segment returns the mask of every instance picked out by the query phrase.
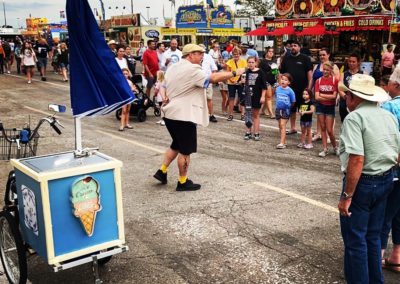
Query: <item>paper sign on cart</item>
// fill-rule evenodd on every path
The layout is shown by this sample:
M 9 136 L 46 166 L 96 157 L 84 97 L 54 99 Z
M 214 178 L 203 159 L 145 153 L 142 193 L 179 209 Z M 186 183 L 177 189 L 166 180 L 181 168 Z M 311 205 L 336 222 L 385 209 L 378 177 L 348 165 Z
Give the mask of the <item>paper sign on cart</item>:
M 71 200 L 73 207 L 73 213 L 75 217 L 79 218 L 82 225 L 85 231 L 88 236 L 92 236 L 94 231 L 95 223 L 97 212 L 101 210 L 100 197 L 99 191 L 100 189 L 99 183 L 91 176 L 85 176 L 77 180 L 73 183 L 71 191 Z

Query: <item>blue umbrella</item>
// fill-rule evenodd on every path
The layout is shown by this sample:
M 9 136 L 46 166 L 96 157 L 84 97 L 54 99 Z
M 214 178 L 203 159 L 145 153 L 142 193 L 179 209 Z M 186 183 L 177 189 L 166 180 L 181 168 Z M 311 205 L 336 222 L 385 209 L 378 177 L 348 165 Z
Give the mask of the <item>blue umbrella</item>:
M 69 34 L 70 76 L 71 105 L 74 118 L 80 118 L 86 116 L 95 116 L 109 113 L 136 99 L 133 94 L 115 59 L 114 55 L 108 47 L 95 19 L 87 0 L 67 0 L 66 9 Z

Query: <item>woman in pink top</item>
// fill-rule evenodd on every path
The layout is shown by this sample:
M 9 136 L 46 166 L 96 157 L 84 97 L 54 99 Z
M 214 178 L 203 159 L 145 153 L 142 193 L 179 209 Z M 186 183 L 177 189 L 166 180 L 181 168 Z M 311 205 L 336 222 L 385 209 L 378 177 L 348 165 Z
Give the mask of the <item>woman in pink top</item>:
M 389 75 L 392 73 L 392 69 L 394 61 L 394 57 L 393 46 L 392 44 L 388 44 L 387 47 L 387 51 L 383 54 L 382 59 L 382 76 Z

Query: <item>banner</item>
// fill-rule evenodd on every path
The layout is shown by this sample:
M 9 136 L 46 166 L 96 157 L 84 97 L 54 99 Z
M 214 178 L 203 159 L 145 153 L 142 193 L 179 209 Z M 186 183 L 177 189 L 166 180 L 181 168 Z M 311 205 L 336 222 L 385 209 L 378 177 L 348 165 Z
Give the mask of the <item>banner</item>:
M 223 5 L 219 5 L 216 9 L 212 9 L 210 13 L 210 27 L 213 28 L 233 28 L 233 14 L 231 10 L 227 7 Z
M 179 28 L 206 28 L 207 26 L 207 17 L 206 12 L 203 6 L 201 5 L 193 5 L 191 6 L 183 6 L 179 7 L 178 12 L 176 16 L 176 27 Z
M 140 14 L 128 14 L 130 15 L 125 15 L 115 16 L 111 17 L 111 27 L 123 27 L 136 26 L 140 26 Z
M 343 31 L 366 30 L 389 30 L 391 23 L 391 15 L 373 15 L 369 16 L 363 15 L 358 16 L 337 17 L 314 19 L 304 19 L 284 20 L 280 20 L 268 21 L 264 22 L 264 26 L 268 29 L 269 28 L 277 29 L 282 28 L 289 26 L 301 26 L 305 28 L 313 27 L 317 25 L 334 26 L 334 31 Z

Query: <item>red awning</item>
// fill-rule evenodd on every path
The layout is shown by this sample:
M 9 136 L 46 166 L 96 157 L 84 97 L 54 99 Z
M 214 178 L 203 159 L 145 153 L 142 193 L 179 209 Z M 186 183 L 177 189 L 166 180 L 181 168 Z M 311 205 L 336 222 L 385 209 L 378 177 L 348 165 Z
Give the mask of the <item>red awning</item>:
M 268 35 L 274 36 L 289 35 L 290 35 L 295 33 L 293 26 L 287 26 L 282 28 L 276 29 L 268 33 Z
M 253 30 L 247 33 L 246 32 L 246 36 L 264 36 L 268 35 L 269 32 L 268 31 L 266 27 L 260 27 L 260 28 Z
M 316 25 L 316 26 L 307 28 L 304 28 L 301 32 L 297 32 L 296 35 L 299 36 L 307 36 L 309 35 L 314 36 L 327 34 L 332 35 L 339 34 L 339 32 L 335 31 L 327 31 L 324 25 Z
M 286 27 L 274 29 L 275 30 L 269 31 L 266 27 L 262 27 L 255 30 L 251 31 L 246 34 L 248 36 L 273 36 L 290 35 L 295 33 L 293 26 L 286 26 Z

